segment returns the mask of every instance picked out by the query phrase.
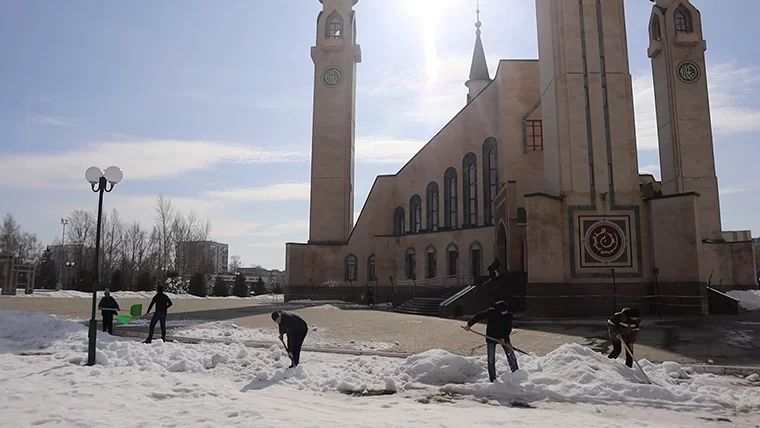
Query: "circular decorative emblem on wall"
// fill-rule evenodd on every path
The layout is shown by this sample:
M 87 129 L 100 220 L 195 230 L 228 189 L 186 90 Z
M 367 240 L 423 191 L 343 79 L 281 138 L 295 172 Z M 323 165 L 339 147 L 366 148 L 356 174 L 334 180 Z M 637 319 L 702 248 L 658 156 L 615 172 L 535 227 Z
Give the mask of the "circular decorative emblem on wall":
M 700 77 L 701 73 L 700 67 L 695 63 L 691 61 L 682 61 L 677 67 L 677 74 L 680 80 L 686 83 L 693 83 L 697 81 Z
M 339 85 L 342 81 L 343 77 L 342 72 L 339 68 L 335 67 L 329 67 L 324 70 L 322 74 L 322 81 L 326 86 L 331 87 L 335 87 Z
M 588 229 L 584 241 L 588 252 L 592 257 L 601 262 L 610 262 L 619 258 L 625 250 L 627 238 L 625 233 L 618 225 L 611 222 L 602 221 L 595 224 Z

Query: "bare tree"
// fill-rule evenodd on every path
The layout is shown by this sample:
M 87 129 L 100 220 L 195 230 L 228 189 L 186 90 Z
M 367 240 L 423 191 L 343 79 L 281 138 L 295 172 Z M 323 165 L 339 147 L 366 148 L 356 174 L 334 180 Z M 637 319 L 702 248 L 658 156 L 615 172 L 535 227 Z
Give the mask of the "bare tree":
M 37 235 L 26 232 L 24 232 L 21 236 L 17 250 L 16 255 L 18 258 L 18 263 L 23 264 L 34 264 L 38 262 L 43 250 L 42 245 L 39 241 Z
M 116 261 L 119 253 L 118 249 L 122 246 L 123 240 L 123 227 L 121 223 L 120 217 L 117 211 L 113 209 L 107 223 L 105 215 L 103 224 L 104 230 L 104 266 L 103 273 L 106 281 L 110 282 L 111 276 L 117 265 Z
M 22 235 L 20 226 L 11 214 L 7 214 L 4 219 L 2 226 L 0 229 L 0 252 L 10 253 L 15 255 L 18 251 Z
M 156 215 L 156 220 L 155 224 L 158 230 L 159 248 L 159 268 L 165 268 L 171 263 L 172 243 L 171 229 L 175 215 L 175 211 L 170 198 L 160 194 L 157 199 L 155 207 Z
M 229 268 L 229 272 L 233 273 L 234 274 L 242 264 L 241 264 L 239 255 L 233 255 L 230 259 Z
M 69 216 L 69 225 L 67 229 L 67 242 L 75 246 L 76 250 L 76 266 L 83 269 L 92 263 L 84 259 L 85 251 L 94 240 L 95 227 L 96 227 L 94 215 L 90 212 L 82 210 L 74 210 Z

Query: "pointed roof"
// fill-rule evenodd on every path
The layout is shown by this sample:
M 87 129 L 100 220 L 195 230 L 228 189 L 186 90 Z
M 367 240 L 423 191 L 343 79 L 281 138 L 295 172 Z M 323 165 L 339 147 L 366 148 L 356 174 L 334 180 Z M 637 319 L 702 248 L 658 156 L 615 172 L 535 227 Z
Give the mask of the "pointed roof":
M 480 9 L 479 11 L 479 4 L 476 13 L 477 13 L 476 30 L 476 38 L 471 67 L 469 78 L 469 80 L 490 80 L 487 64 L 481 38 L 481 29 L 480 31 L 481 23 L 479 17 Z

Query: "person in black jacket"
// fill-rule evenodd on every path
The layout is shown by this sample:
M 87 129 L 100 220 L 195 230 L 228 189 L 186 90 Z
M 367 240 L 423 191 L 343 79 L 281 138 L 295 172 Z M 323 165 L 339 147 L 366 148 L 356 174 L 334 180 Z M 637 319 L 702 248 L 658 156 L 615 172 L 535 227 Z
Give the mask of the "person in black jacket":
M 159 286 L 156 291 L 157 291 L 146 312 L 146 316 L 155 305 L 156 310 L 150 322 L 148 338 L 143 343 L 151 343 L 156 324 L 160 322 L 162 340 L 166 342 L 166 321 L 168 310 L 173 304 L 167 295 L 163 291 L 163 287 Z
M 299 365 L 301 348 L 308 331 L 308 325 L 301 317 L 294 313 L 287 311 L 274 311 L 271 316 L 274 322 L 279 325 L 279 337 L 281 341 L 286 333 L 288 337 L 287 348 L 288 354 L 291 359 L 292 363 L 289 368 L 293 368 Z
M 113 317 L 118 314 L 119 306 L 115 299 L 111 295 L 109 290 L 104 290 L 104 296 L 98 304 L 98 309 L 100 309 L 102 314 L 102 318 L 103 332 L 108 332 L 108 334 L 113 335 Z
M 500 344 L 505 352 L 511 371 L 514 372 L 518 370 L 517 360 L 511 345 L 509 336 L 511 335 L 513 316 L 509 311 L 506 302 L 502 301 L 498 301 L 492 307 L 477 314 L 472 317 L 464 328 L 469 331 L 472 326 L 482 320 L 487 320 L 486 338 L 487 348 L 488 373 L 491 383 L 496 379 L 495 360 L 496 345 Z
M 613 349 L 607 357 L 611 359 L 617 359 L 622 350 L 622 343 L 623 341 L 631 352 L 632 352 L 639 333 L 641 320 L 639 311 L 634 308 L 626 308 L 614 314 L 609 318 L 607 323 L 608 329 L 608 334 L 613 343 Z M 629 367 L 633 367 L 633 356 L 626 351 L 626 360 L 625 364 Z

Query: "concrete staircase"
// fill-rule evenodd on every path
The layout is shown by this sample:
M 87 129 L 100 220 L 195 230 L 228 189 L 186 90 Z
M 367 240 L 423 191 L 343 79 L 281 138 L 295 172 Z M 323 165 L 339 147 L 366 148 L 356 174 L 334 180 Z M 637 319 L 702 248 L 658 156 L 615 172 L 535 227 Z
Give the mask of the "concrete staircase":
M 394 311 L 399 313 L 439 317 L 439 305 L 450 296 L 446 296 L 444 297 L 421 297 L 413 298 L 395 309 Z

